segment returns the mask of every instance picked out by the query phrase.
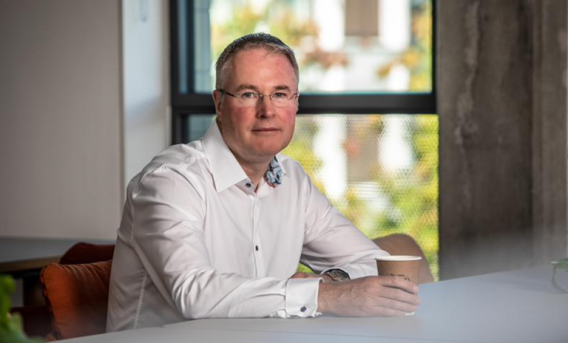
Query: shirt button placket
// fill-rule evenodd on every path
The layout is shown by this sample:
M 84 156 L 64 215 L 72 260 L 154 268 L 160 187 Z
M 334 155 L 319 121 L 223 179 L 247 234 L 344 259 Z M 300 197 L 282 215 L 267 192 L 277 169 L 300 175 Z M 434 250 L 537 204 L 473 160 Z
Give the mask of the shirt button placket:
M 257 232 L 256 221 L 257 203 L 257 199 L 255 196 L 251 196 L 252 202 L 252 211 L 251 215 L 252 227 L 252 240 L 254 248 L 253 252 L 254 264 L 254 268 L 255 276 L 258 277 L 259 269 L 259 265 L 258 261 L 259 257 L 256 251 L 258 251 L 258 247 L 259 246 L 254 243 L 257 242 Z
M 260 240 L 260 236 L 262 228 L 259 220 L 262 209 L 262 202 L 255 196 L 253 216 L 253 235 L 252 239 L 253 247 L 253 253 L 255 257 L 255 268 L 258 276 L 265 276 L 265 270 L 261 252 Z

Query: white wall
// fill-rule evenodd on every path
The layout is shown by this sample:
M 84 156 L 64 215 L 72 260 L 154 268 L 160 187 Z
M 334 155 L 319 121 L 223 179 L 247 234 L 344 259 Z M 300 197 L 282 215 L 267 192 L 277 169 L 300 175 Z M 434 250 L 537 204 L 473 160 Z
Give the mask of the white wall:
M 155 153 L 166 147 L 169 140 L 167 126 L 167 51 L 167 1 L 149 1 L 149 21 L 142 26 L 127 20 L 135 1 L 105 0 L 0 0 L 0 154 L 2 161 L 0 169 L 0 236 L 114 239 L 120 219 L 125 181 Z M 148 25 L 160 29 L 159 34 L 146 32 Z M 124 19 L 124 34 L 120 25 Z
M 125 164 L 124 183 L 127 184 L 151 159 L 155 155 L 170 144 L 169 101 L 169 35 L 168 4 L 167 0 L 123 0 L 122 4 L 123 12 L 123 34 L 124 114 L 124 134 Z

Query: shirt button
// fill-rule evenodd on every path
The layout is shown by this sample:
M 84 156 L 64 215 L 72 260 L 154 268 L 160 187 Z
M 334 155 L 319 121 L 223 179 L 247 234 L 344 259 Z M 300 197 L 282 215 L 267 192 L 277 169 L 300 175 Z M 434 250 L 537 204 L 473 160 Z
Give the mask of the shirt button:
M 259 251 L 259 248 L 257 244 L 255 247 L 256 252 L 257 251 Z
M 253 185 L 250 183 L 246 183 L 246 187 L 249 188 Z
M 304 306 L 302 307 L 301 307 L 300 311 L 303 312 L 304 312 L 308 309 Z

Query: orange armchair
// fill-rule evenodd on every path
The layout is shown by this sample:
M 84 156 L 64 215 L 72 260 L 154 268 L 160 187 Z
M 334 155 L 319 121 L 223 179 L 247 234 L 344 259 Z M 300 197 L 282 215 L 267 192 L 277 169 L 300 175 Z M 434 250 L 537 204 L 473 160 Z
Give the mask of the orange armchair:
M 84 291 L 90 291 L 93 285 L 106 285 L 106 290 L 98 290 L 94 292 L 94 297 L 99 301 L 91 301 L 91 305 L 95 307 L 87 317 L 94 318 L 94 326 L 90 326 L 85 334 L 103 332 L 106 325 L 106 310 L 108 294 L 108 282 L 110 270 L 110 261 L 113 257 L 114 245 L 103 245 L 87 243 L 77 243 L 68 250 L 61 258 L 59 264 L 48 265 L 42 272 L 43 282 L 42 286 L 47 305 L 16 307 L 11 309 L 11 313 L 18 313 L 22 316 L 24 329 L 29 336 L 38 337 L 45 337 L 49 340 L 65 338 L 69 335 L 83 334 L 83 332 L 70 332 L 66 329 L 74 318 L 62 319 L 59 313 L 71 310 L 74 302 L 82 297 L 71 298 L 69 287 L 78 287 L 84 275 L 93 277 L 96 281 L 90 284 Z M 91 266 L 90 264 L 103 261 L 109 261 L 100 265 Z M 61 279 L 55 276 L 61 274 Z M 77 293 L 75 288 L 73 292 Z
M 51 263 L 42 270 L 41 280 L 47 304 L 51 314 L 53 331 L 48 338 L 65 339 L 97 334 L 105 332 L 109 284 L 112 261 L 70 265 Z

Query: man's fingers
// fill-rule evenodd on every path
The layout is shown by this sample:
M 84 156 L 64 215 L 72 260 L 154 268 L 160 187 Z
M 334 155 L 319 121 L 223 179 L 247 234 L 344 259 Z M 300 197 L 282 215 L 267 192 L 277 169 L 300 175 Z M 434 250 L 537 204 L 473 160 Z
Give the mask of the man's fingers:
M 377 303 L 378 306 L 383 308 L 388 309 L 399 312 L 408 313 L 414 312 L 417 310 L 418 306 L 415 304 L 405 302 L 397 300 L 386 298 L 381 298 Z
M 381 299 L 373 304 L 368 304 L 371 305 L 363 309 L 364 314 L 358 314 L 365 316 L 404 316 L 410 313 L 416 312 L 418 306 L 416 306 L 401 302 L 389 299 Z
M 410 293 L 417 294 L 419 291 L 419 287 L 415 284 L 401 277 L 393 276 L 379 276 L 378 278 L 383 286 L 389 287 L 396 288 L 403 290 Z
M 415 294 L 413 294 L 398 288 L 384 287 L 382 292 L 384 298 L 392 299 L 393 300 L 402 302 L 413 305 L 417 305 L 421 304 L 420 298 Z
M 407 312 L 395 309 L 385 307 L 381 309 L 382 316 L 393 317 L 400 317 L 405 316 L 409 313 L 414 312 L 412 311 Z

